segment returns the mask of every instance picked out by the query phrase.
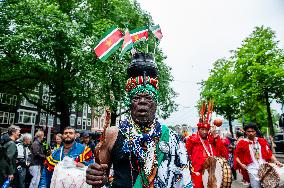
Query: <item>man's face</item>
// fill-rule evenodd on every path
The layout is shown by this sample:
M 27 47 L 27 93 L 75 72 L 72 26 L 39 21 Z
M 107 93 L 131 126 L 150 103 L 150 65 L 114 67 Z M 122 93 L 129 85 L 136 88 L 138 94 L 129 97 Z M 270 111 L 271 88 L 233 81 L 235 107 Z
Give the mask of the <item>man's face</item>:
M 254 139 L 256 135 L 256 131 L 252 128 L 248 128 L 245 132 L 246 134 L 248 139 L 253 140 Z
M 63 142 L 67 144 L 70 144 L 74 142 L 75 138 L 75 130 L 73 129 L 66 129 L 65 131 L 64 129 L 63 136 Z
M 140 124 L 148 125 L 153 122 L 153 121 L 155 118 L 156 108 L 156 104 L 151 95 L 150 95 L 146 93 L 141 93 L 134 95 L 131 100 L 131 114 L 132 118 L 135 123 Z
M 15 138 L 18 139 L 19 139 L 21 134 L 20 131 L 21 130 L 16 130 L 14 133 Z
M 83 138 L 83 143 L 88 144 L 90 140 L 91 139 L 87 136 L 86 136 L 84 137 Z
M 199 134 L 202 139 L 206 139 L 208 135 L 209 129 L 205 128 L 199 128 L 198 130 Z

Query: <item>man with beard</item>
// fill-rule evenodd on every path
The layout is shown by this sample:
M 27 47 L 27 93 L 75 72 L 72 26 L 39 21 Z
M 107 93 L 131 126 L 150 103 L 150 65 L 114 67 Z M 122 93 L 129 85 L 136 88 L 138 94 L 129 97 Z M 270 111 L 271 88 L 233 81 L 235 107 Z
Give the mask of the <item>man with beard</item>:
M 209 134 L 210 124 L 198 123 L 197 126 L 198 126 L 198 130 L 197 134 L 194 134 L 188 138 L 186 142 L 186 146 L 190 160 L 192 161 L 193 170 L 191 175 L 193 183 L 194 188 L 203 188 L 202 175 L 203 165 L 208 156 L 214 156 L 223 157 L 227 159 L 228 159 L 228 155 L 227 150 L 222 141 L 218 135 L 214 133 L 213 134 Z
M 75 162 L 77 167 L 81 167 L 86 166 L 94 162 L 92 156 L 92 152 L 90 148 L 81 144 L 76 142 L 75 139 L 75 129 L 71 127 L 66 127 L 63 132 L 63 146 L 62 146 L 57 149 L 48 157 L 47 158 L 45 162 L 45 166 L 43 170 L 40 185 L 39 187 L 50 187 L 51 179 L 53 172 L 54 169 L 56 165 L 59 161 L 62 161 L 65 156 L 67 156 L 74 159 Z
M 179 139 L 176 133 L 168 129 L 165 125 L 161 125 L 156 118 L 156 114 L 158 98 L 158 91 L 157 66 L 151 54 L 137 53 L 132 58 L 132 62 L 128 69 L 128 74 L 129 78 L 127 82 L 126 89 L 128 95 L 127 104 L 130 108 L 130 116 L 120 123 L 118 127 L 114 126 L 107 129 L 105 133 L 105 138 L 103 142 L 99 143 L 96 148 L 97 152 L 95 157 L 98 162 L 89 166 L 87 170 L 87 183 L 96 187 L 102 187 L 107 183 L 107 179 L 111 165 L 113 165 L 113 180 L 111 184 L 111 188 L 129 188 L 133 187 L 138 188 L 146 187 L 153 188 L 169 188 L 192 187 L 190 177 L 187 153 L 184 145 Z

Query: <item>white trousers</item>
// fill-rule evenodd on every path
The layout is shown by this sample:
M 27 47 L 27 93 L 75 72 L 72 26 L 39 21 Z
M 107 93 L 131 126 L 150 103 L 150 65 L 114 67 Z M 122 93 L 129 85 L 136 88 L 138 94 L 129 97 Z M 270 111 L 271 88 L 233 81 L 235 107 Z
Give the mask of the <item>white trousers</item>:
M 29 188 L 38 188 L 40 180 L 41 174 L 41 166 L 39 165 L 33 165 L 35 166 L 30 166 L 29 169 L 30 174 L 33 176 L 31 181 L 30 184 Z

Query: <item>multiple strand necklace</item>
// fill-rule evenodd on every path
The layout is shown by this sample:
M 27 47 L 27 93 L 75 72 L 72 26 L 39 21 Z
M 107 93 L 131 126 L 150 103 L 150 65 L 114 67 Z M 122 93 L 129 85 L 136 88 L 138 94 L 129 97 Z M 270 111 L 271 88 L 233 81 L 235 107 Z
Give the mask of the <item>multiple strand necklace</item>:
M 132 167 L 131 154 L 134 154 L 137 158 L 138 170 L 140 174 L 145 174 L 146 177 L 149 183 L 153 183 L 153 177 L 152 179 L 153 174 L 156 170 L 158 164 L 157 157 L 157 151 L 156 146 L 158 142 L 161 135 L 162 131 L 160 123 L 156 121 L 148 127 L 144 127 L 143 130 L 131 119 L 127 119 L 120 123 L 119 128 L 121 132 L 125 138 L 122 150 L 126 153 L 129 153 L 130 167 L 132 172 Z M 133 176 L 132 179 L 132 185 L 133 183 Z
M 214 156 L 213 153 L 211 144 L 209 142 L 210 153 L 208 150 L 204 142 L 200 136 L 199 137 L 199 138 L 202 144 L 204 149 L 207 154 L 208 158 L 210 156 Z

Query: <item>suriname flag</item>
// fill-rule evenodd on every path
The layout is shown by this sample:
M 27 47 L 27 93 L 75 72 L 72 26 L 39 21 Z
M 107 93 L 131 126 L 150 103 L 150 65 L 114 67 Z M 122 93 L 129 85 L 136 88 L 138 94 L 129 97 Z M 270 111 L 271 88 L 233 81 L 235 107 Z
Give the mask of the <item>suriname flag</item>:
M 156 26 L 150 27 L 150 29 L 157 39 L 161 40 L 163 36 L 162 31 L 161 33 L 161 29 L 159 25 L 154 25 Z
M 129 49 L 133 48 L 133 44 L 128 28 L 125 32 L 124 39 L 122 46 L 121 55 L 120 53 L 120 58 L 121 60 L 123 56 Z
M 94 51 L 98 58 L 102 61 L 104 61 L 121 46 L 123 41 L 123 33 L 115 26 L 114 25 L 111 29 L 106 32 L 97 45 L 94 49 Z
M 136 44 L 141 41 L 148 40 L 148 29 L 145 25 L 144 27 L 141 27 L 130 31 L 131 38 L 133 43 Z

